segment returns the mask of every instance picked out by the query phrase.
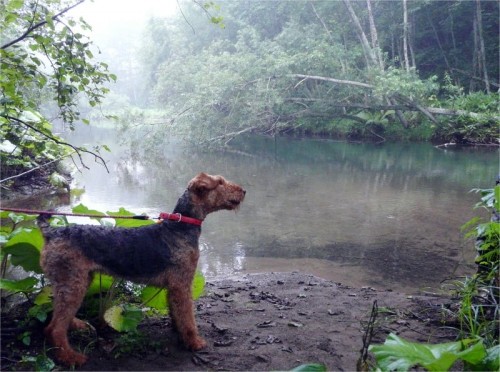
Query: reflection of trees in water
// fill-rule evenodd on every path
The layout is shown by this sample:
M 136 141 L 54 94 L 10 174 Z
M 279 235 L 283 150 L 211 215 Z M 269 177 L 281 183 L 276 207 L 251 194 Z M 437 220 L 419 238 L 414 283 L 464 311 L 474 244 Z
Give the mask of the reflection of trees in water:
M 279 241 L 274 237 L 268 237 L 268 243 L 264 242 L 260 244 L 245 246 L 245 254 L 250 257 L 280 257 L 296 259 L 316 259 L 332 261 L 343 266 L 350 266 L 355 271 L 359 271 L 359 276 L 370 277 L 373 282 L 401 283 L 416 288 L 428 285 L 437 287 L 442 281 L 456 275 L 455 270 L 458 264 L 457 252 L 453 255 L 446 251 L 446 247 L 433 247 L 407 240 L 398 241 L 392 240 L 366 245 L 347 242 L 332 243 L 325 245 L 311 246 L 307 238 Z

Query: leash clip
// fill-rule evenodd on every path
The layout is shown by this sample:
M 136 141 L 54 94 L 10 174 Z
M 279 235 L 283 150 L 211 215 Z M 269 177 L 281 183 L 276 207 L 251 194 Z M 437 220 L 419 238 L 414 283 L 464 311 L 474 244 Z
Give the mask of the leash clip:
M 176 213 L 177 216 L 178 214 L 178 220 L 174 222 L 181 222 L 182 220 L 182 215 L 180 213 Z

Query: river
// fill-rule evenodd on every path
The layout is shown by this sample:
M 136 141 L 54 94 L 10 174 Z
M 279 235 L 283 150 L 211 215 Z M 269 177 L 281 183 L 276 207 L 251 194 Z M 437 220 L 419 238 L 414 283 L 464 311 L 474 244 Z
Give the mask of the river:
M 444 281 L 474 272 L 474 250 L 472 242 L 465 242 L 459 227 L 481 211 L 472 209 L 479 195 L 468 192 L 473 188 L 491 188 L 498 173 L 498 150 L 471 148 L 438 149 L 429 144 L 356 144 L 317 139 L 272 138 L 250 136 L 233 143 L 233 152 L 205 152 L 183 146 L 178 141 L 170 140 L 159 153 L 138 157 L 130 155 L 131 151 L 111 144 L 112 152 L 105 155 L 111 173 L 87 158 L 87 163 L 92 169 L 76 174 L 76 182 L 86 191 L 71 200 L 72 205 L 82 203 L 93 210 L 116 211 L 122 206 L 136 213 L 147 213 L 154 216 L 161 211 L 170 212 L 190 179 L 200 171 L 221 175 L 244 186 L 248 195 L 238 212 L 221 211 L 208 216 L 203 227 L 199 268 L 207 278 L 239 275 L 243 273 L 298 270 L 349 285 L 414 292 L 418 290 L 438 291 Z M 100 132 L 95 129 L 89 141 L 102 139 Z

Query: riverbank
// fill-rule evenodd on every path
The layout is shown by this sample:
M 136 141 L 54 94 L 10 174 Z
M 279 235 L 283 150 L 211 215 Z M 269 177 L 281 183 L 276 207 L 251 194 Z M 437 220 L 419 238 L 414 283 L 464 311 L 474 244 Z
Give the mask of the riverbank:
M 345 283 L 337 283 L 306 274 L 294 272 L 253 274 L 230 279 L 217 280 L 207 283 L 205 296 L 196 301 L 196 316 L 200 332 L 207 341 L 208 347 L 201 352 L 191 353 L 178 345 L 169 317 L 146 319 L 140 326 L 140 335 L 119 334 L 107 328 L 92 332 L 71 334 L 71 342 L 89 355 L 89 361 L 78 370 L 185 370 L 288 370 L 305 363 L 324 363 L 329 370 L 355 370 L 363 343 L 363 335 L 371 312 L 373 301 L 377 301 L 379 311 L 372 343 L 382 343 L 390 331 L 412 341 L 439 343 L 455 339 L 457 333 L 453 328 L 443 328 L 441 308 L 450 308 L 452 302 L 447 298 L 425 295 L 411 295 L 368 287 L 354 288 Z M 34 356 L 47 352 L 40 327 L 39 332 L 32 332 L 31 346 L 23 351 L 19 342 L 2 334 L 2 370 L 31 369 L 28 364 L 13 363 L 28 351 Z M 2 329 L 8 326 L 2 316 Z

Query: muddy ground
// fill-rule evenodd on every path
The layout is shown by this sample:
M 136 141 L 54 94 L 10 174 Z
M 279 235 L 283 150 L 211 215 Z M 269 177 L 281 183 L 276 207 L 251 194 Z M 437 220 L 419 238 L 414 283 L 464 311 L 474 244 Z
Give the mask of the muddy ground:
M 212 281 L 207 283 L 205 296 L 196 301 L 196 314 L 200 332 L 210 345 L 202 352 L 189 352 L 180 346 L 170 324 L 170 317 L 146 319 L 141 323 L 139 335 L 119 334 L 107 328 L 92 332 L 71 332 L 71 342 L 89 355 L 89 361 L 78 370 L 95 371 L 120 370 L 180 370 L 184 371 L 207 370 L 289 370 L 305 363 L 323 363 L 329 370 L 348 371 L 355 370 L 363 344 L 363 335 L 375 300 L 378 305 L 379 311 L 372 343 L 382 343 L 390 331 L 410 340 L 426 342 L 443 342 L 455 339 L 456 331 L 442 324 L 442 308 L 448 308 L 452 302 L 447 298 L 424 295 L 410 295 L 371 288 L 354 288 L 345 284 L 328 281 L 312 276 L 295 272 L 244 275 L 237 279 Z M 46 351 L 40 327 L 32 335 L 31 346 L 24 349 L 13 333 L 2 334 L 2 370 L 34 369 L 33 364 L 17 362 L 29 351 L 32 356 L 43 355 Z M 12 329 L 12 319 L 2 316 L 2 329 Z M 65 369 L 59 365 L 55 369 Z

